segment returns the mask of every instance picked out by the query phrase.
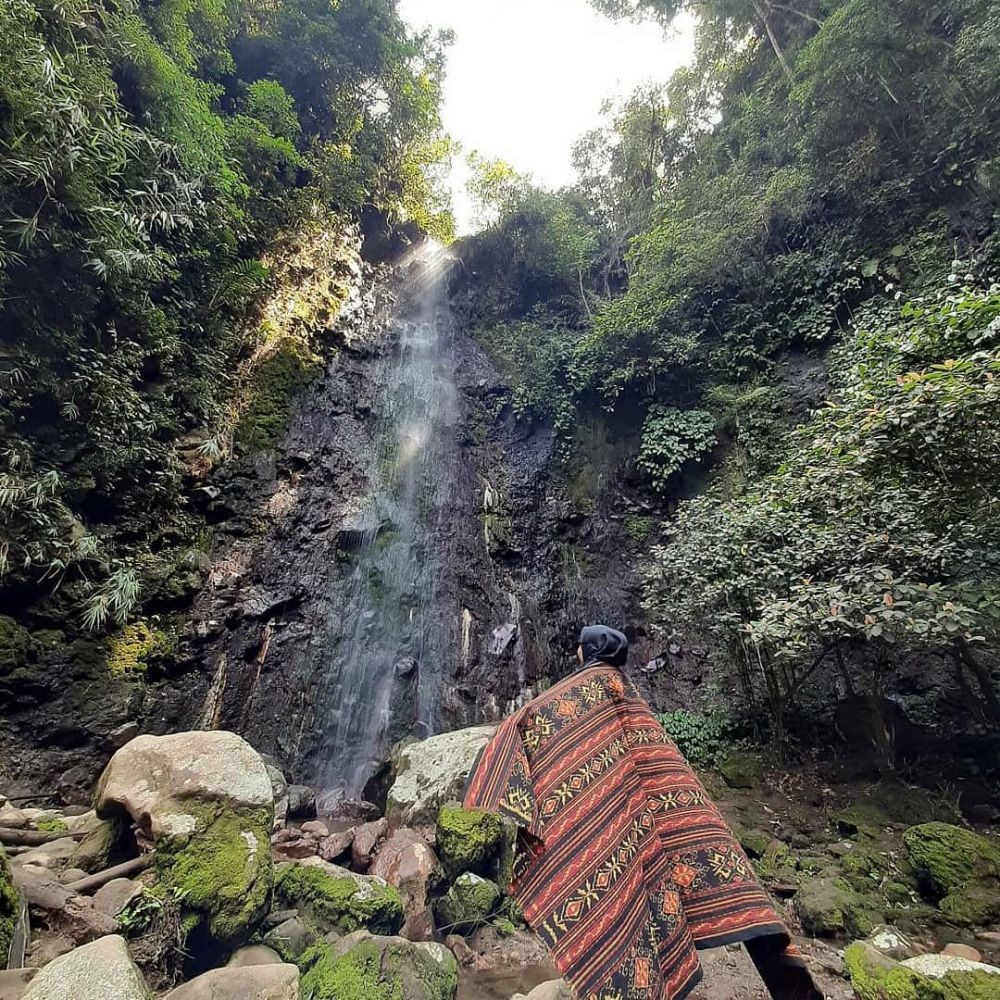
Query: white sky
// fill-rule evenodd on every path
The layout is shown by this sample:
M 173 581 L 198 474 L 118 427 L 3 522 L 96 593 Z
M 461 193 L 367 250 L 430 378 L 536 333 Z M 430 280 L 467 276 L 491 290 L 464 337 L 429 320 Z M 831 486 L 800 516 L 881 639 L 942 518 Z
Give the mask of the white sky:
M 448 55 L 443 114 L 445 128 L 467 151 L 476 150 L 490 157 L 501 157 L 545 186 L 558 187 L 572 182 L 571 151 L 574 140 L 597 123 L 602 102 L 607 98 L 627 94 L 644 81 L 666 82 L 675 69 L 691 59 L 693 47 L 693 21 L 681 20 L 668 39 L 656 25 L 614 22 L 596 13 L 587 0 L 400 0 L 401 15 L 415 27 L 453 28 L 456 37 Z M 471 209 L 464 188 L 466 173 L 463 156 L 453 170 L 454 201 L 460 235 L 472 227 Z

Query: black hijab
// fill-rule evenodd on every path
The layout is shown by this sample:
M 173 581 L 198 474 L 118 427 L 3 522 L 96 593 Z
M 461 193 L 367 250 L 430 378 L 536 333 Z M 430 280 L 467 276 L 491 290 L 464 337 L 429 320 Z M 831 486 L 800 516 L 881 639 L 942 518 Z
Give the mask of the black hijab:
M 627 637 L 621 632 L 604 625 L 591 625 L 582 629 L 579 638 L 579 644 L 583 649 L 585 668 L 598 663 L 604 663 L 618 667 L 624 666 L 627 659 L 629 646 Z

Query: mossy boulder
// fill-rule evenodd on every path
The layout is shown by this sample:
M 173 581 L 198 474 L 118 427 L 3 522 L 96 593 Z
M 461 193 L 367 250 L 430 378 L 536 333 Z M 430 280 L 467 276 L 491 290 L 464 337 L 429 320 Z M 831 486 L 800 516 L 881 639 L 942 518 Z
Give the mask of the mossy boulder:
M 273 792 L 264 762 L 244 740 L 228 732 L 193 732 L 161 737 L 139 736 L 117 751 L 99 781 L 96 804 L 99 816 L 113 821 L 126 812 L 156 847 L 154 866 L 162 889 L 179 897 L 186 927 L 228 947 L 242 942 L 256 929 L 265 914 L 273 880 L 269 837 L 273 823 Z
M 801 886 L 794 899 L 794 909 L 807 933 L 819 936 L 835 936 L 848 933 L 854 936 L 867 936 L 885 919 L 884 903 L 877 895 L 857 892 L 841 879 L 826 877 L 808 880 Z
M 978 969 L 947 971 L 937 979 L 894 961 L 867 944 L 858 942 L 845 950 L 844 961 L 854 990 L 859 1000 L 993 1000 L 1000 995 L 1000 974 Z M 923 956 L 923 958 L 940 958 L 943 956 Z
M 278 866 L 275 883 L 275 896 L 281 907 L 296 908 L 304 919 L 322 933 L 332 932 L 350 933 L 362 929 L 381 935 L 396 935 L 403 926 L 404 908 L 399 891 L 378 876 L 362 876 L 314 857 L 300 862 L 288 862 Z
M 164 838 L 157 843 L 154 864 L 161 885 L 178 896 L 189 928 L 198 928 L 221 945 L 230 946 L 244 942 L 258 926 L 266 913 L 273 880 L 273 867 L 270 850 L 270 834 L 273 814 L 270 809 L 233 810 L 219 803 L 192 804 L 188 807 L 195 820 L 195 829 L 187 836 Z
M 935 898 L 943 898 L 972 885 L 1000 880 L 1000 846 L 969 830 L 941 822 L 932 822 L 911 827 L 903 834 L 907 855 L 922 883 Z
M 505 831 L 502 819 L 496 814 L 481 810 L 468 810 L 456 805 L 447 805 L 440 810 L 437 821 L 436 842 L 439 856 L 450 878 L 462 872 L 490 873 L 503 849 Z
M 760 786 L 764 777 L 763 767 L 759 760 L 743 752 L 735 752 L 730 754 L 719 764 L 719 770 L 724 780 L 729 787 L 737 789 L 752 790 Z
M 445 896 L 439 899 L 435 905 L 435 912 L 438 928 L 442 934 L 452 933 L 465 934 L 484 924 L 497 915 L 501 900 L 501 893 L 496 884 L 473 873 L 467 872 L 461 875 L 449 889 Z
M 304 953 L 299 963 L 302 972 L 301 995 L 316 1000 L 455 1000 L 458 984 L 458 967 L 454 956 L 442 945 L 431 942 L 414 943 L 398 937 L 382 937 L 356 932 L 333 944 L 318 944 Z
M 961 926 L 985 925 L 1000 915 L 1000 887 L 995 884 L 976 884 L 957 890 L 940 900 L 938 907 L 952 923 Z
M 13 882 L 10 866 L 4 849 L 0 845 L 0 958 L 5 964 L 20 909 L 20 900 L 18 892 Z

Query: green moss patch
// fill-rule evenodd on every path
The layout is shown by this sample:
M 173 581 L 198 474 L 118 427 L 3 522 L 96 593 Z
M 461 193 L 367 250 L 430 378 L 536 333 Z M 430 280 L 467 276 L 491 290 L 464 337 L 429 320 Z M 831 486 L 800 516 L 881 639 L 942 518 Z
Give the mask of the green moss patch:
M 488 873 L 504 847 L 504 823 L 498 815 L 481 810 L 467 810 L 457 806 L 445 806 L 439 812 L 436 833 L 437 852 L 451 878 L 465 871 Z
M 303 342 L 287 338 L 278 349 L 261 363 L 254 372 L 254 382 L 250 398 L 242 413 L 235 429 L 234 440 L 241 446 L 251 451 L 264 450 L 274 447 L 287 429 L 293 399 L 297 392 L 321 374 L 322 359 L 311 352 Z
M 157 627 L 147 620 L 140 620 L 124 626 L 109 639 L 108 646 L 107 665 L 112 674 L 125 674 L 145 672 L 150 663 L 169 656 L 175 652 L 178 640 L 176 632 Z
M 454 957 L 441 945 L 417 945 L 396 937 L 373 937 L 359 933 L 333 946 L 326 944 L 316 945 L 304 954 L 299 963 L 302 970 L 301 994 L 314 1000 L 453 1000 L 457 992 L 458 970 Z
M 934 822 L 911 827 L 904 833 L 904 842 L 908 857 L 924 884 L 939 897 L 947 896 L 974 883 L 1000 878 L 1000 847 L 972 831 L 944 823 Z
M 293 863 L 278 866 L 274 892 L 281 904 L 297 908 L 306 919 L 324 932 L 337 931 L 348 933 L 364 928 L 378 934 L 394 935 L 401 929 L 404 919 L 402 900 L 398 890 L 380 879 L 356 875 L 332 865 L 322 867 Z
M 266 912 L 273 881 L 273 868 L 270 851 L 271 812 L 267 808 L 238 810 L 219 804 L 205 804 L 190 802 L 184 808 L 196 820 L 196 831 L 189 836 L 164 838 L 157 842 L 154 864 L 162 885 L 177 895 L 190 928 L 199 928 L 215 941 L 227 946 L 242 943 L 256 929 Z
M 35 824 L 36 829 L 43 832 L 60 833 L 66 832 L 70 829 L 63 820 L 57 818 L 39 819 Z
M 1000 976 L 979 970 L 948 973 L 939 979 L 930 978 L 895 962 L 866 943 L 859 942 L 851 945 L 845 952 L 844 960 L 854 990 L 859 1000 L 995 1000 L 1000 989 Z

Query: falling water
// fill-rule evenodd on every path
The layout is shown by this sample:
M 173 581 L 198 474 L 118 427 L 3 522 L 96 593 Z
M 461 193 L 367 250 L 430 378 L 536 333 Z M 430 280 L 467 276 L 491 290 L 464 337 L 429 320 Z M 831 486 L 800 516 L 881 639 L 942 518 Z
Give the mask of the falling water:
M 340 582 L 332 604 L 323 683 L 315 709 L 320 738 L 318 781 L 329 803 L 341 797 L 357 797 L 392 741 L 412 732 L 421 735 L 433 732 L 445 637 L 445 616 L 438 600 L 443 532 L 455 474 L 453 430 L 457 413 L 451 349 L 453 330 L 444 287 L 445 258 L 439 250 L 429 250 L 409 268 L 402 306 L 390 332 L 395 348 L 384 362 L 378 382 L 377 421 L 369 471 L 370 493 L 363 511 L 341 532 L 351 550 L 346 582 Z

